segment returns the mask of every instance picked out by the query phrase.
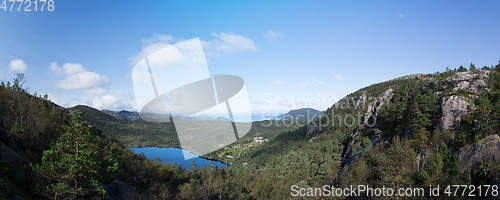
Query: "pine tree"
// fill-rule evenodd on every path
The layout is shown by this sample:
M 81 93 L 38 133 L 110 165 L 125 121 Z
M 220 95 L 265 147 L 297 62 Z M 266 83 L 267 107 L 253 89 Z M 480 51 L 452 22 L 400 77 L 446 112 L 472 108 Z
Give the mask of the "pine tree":
M 476 71 L 476 68 L 474 64 L 472 62 L 469 67 L 469 71 Z
M 75 112 L 70 125 L 63 126 L 66 132 L 59 137 L 57 141 L 50 149 L 43 152 L 42 163 L 33 167 L 36 172 L 44 176 L 47 180 L 47 184 L 44 188 L 40 188 L 43 195 L 53 199 L 64 199 L 68 198 L 75 199 L 79 197 L 88 197 L 93 196 L 98 198 L 102 198 L 105 192 L 102 186 L 99 182 L 100 176 L 107 172 L 114 172 L 117 168 L 117 163 L 113 159 L 101 160 L 96 159 L 98 140 L 97 133 L 94 127 L 88 125 L 81 116 L 81 113 Z M 104 167 L 105 171 L 101 171 Z
M 465 72 L 468 70 L 466 68 L 461 65 L 457 71 L 460 72 Z

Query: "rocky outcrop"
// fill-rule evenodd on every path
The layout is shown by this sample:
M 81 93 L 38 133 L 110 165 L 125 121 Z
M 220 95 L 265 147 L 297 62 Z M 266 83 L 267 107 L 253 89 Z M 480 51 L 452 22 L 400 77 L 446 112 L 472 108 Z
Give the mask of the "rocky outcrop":
M 441 100 L 441 108 L 442 116 L 441 120 L 438 125 L 441 130 L 446 129 L 448 129 L 456 125 L 459 125 L 459 123 L 462 117 L 467 114 L 467 109 L 469 105 L 465 97 L 453 95 L 454 96 L 447 97 L 443 97 Z
M 392 88 L 388 88 L 374 104 L 369 104 L 367 108 L 366 112 L 363 119 L 364 119 L 362 124 L 360 125 L 363 126 L 365 125 L 372 126 L 375 124 L 370 124 L 369 120 L 371 117 L 375 117 L 375 118 L 379 115 L 379 111 L 381 107 L 389 102 L 389 101 L 392 97 L 393 90 Z
M 314 120 L 312 120 L 308 125 L 307 127 L 306 136 L 308 136 L 314 132 L 318 129 L 318 125 L 316 124 Z
M 461 166 L 462 171 L 469 171 L 480 164 L 481 160 L 485 163 L 495 160 L 500 159 L 500 136 L 497 134 L 493 135 L 490 135 L 471 146 L 461 148 L 459 151 Z
M 446 77 L 446 81 L 449 85 L 454 84 L 455 84 L 461 81 L 470 80 L 476 77 L 476 74 L 474 72 L 470 71 L 465 71 L 467 72 L 459 72 L 455 73 L 451 76 L 447 78 Z
M 484 91 L 487 92 L 491 91 L 487 88 L 487 85 L 484 80 L 480 79 L 478 79 L 470 82 L 468 81 L 463 81 L 458 83 L 453 87 L 452 91 L 465 91 L 476 94 L 482 94 L 480 93 Z
M 417 79 L 421 77 L 421 76 L 425 74 L 411 74 L 409 75 L 408 75 L 392 79 L 389 81 L 397 80 L 406 79 L 410 79 L 417 78 Z
M 473 72 L 472 71 L 460 72 L 455 73 L 449 77 L 444 80 L 439 80 L 433 77 L 425 78 L 428 82 L 422 89 L 423 93 L 430 89 L 435 90 L 447 90 L 456 92 L 459 91 L 463 91 L 477 95 L 481 94 L 483 91 L 487 92 L 491 91 L 488 88 L 486 83 L 489 78 L 490 71 L 481 70 L 477 70 Z

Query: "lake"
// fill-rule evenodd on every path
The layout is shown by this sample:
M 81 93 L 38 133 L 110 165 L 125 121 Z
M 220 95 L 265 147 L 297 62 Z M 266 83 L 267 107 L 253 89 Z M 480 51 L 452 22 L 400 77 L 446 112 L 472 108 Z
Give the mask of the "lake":
M 189 150 L 185 150 L 177 148 L 170 148 L 148 147 L 144 147 L 140 148 L 134 147 L 127 147 L 132 150 L 137 154 L 144 153 L 146 157 L 154 159 L 159 158 L 163 161 L 165 158 L 166 162 L 179 164 L 184 163 L 183 168 L 188 169 L 193 161 L 194 160 L 199 167 L 203 167 L 204 164 L 207 165 L 211 162 L 216 166 L 220 167 L 228 165 L 226 164 L 215 161 L 208 160 L 197 156 L 197 155 L 190 153 Z M 196 156 L 195 158 L 184 160 L 184 156 L 183 153 L 187 153 L 192 156 Z

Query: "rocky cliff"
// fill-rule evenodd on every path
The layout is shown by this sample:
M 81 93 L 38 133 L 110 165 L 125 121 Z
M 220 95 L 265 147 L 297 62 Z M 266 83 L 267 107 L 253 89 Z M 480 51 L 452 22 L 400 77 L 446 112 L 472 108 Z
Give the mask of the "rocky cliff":
M 394 136 L 413 138 L 415 123 L 420 120 L 421 113 L 408 114 L 398 120 L 396 124 L 389 124 L 380 118 L 381 112 L 390 112 L 383 106 L 401 106 L 401 99 L 392 100 L 394 93 L 401 92 L 401 88 L 395 87 L 406 81 L 413 81 L 416 88 L 408 89 L 416 91 L 414 95 L 424 94 L 432 91 L 432 96 L 438 105 L 437 111 L 433 118 L 429 118 L 428 127 L 435 127 L 443 131 L 451 131 L 451 140 L 443 141 L 453 149 L 454 144 L 453 139 L 460 128 L 462 119 L 466 116 L 470 117 L 477 107 L 474 102 L 482 93 L 490 93 L 492 82 L 490 75 L 497 72 L 490 70 L 471 70 L 473 71 L 455 72 L 451 71 L 426 75 L 422 74 L 409 75 L 365 88 L 346 97 L 333 105 L 332 108 L 341 108 L 343 101 L 354 107 L 347 109 L 336 109 L 337 113 L 347 112 L 351 114 L 362 111 L 362 116 L 352 130 L 349 143 L 346 147 L 343 155 L 344 165 L 348 167 L 363 149 L 370 148 L 381 142 L 388 142 L 392 138 L 378 129 L 403 125 L 403 129 Z M 499 159 L 497 143 L 500 147 L 500 138 L 497 134 L 485 138 L 474 144 L 468 145 L 453 151 L 459 151 L 462 162 L 462 170 L 467 171 L 476 166 L 481 161 L 493 161 Z M 417 109 L 419 105 L 414 99 L 404 103 L 408 104 L 406 112 L 413 113 L 412 109 Z M 317 120 L 310 123 L 307 129 L 307 136 L 317 129 L 320 122 Z M 430 148 L 440 141 L 429 141 L 429 144 L 421 144 L 422 147 Z M 363 142 L 363 138 L 369 138 L 371 145 Z M 427 137 L 443 138 L 431 134 Z M 425 150 L 423 157 L 430 151 Z M 470 127 L 464 131 L 471 131 Z M 367 91 L 372 91 L 369 95 Z M 492 143 L 493 145 L 486 145 Z

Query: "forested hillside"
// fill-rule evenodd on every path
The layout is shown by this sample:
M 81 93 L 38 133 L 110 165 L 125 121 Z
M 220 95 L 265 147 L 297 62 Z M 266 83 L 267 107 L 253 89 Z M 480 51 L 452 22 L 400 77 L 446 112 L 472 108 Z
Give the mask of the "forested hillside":
M 114 123 L 123 129 L 133 127 L 134 123 L 119 122 L 98 113 L 88 114 L 93 109 L 79 106 L 85 110 L 82 118 L 76 112 L 73 118 L 66 110 L 35 94 L 29 94 L 22 88 L 23 77 L 19 76 L 13 83 L 2 83 L 0 89 L 0 127 L 8 132 L 2 135 L 0 193 L 7 198 L 18 194 L 26 199 L 78 197 L 97 197 L 150 199 L 292 199 L 292 184 L 304 188 L 321 188 L 325 185 L 344 187 L 361 184 L 375 187 L 410 188 L 424 188 L 427 196 L 430 187 L 438 185 L 499 185 L 499 157 L 500 77 L 500 64 L 480 69 L 471 64 L 468 69 L 461 67 L 443 72 L 411 75 L 368 86 L 348 95 L 329 108 L 321 117 L 309 122 L 307 126 L 270 129 L 266 132 L 258 127 L 252 135 L 269 137 L 269 141 L 244 151 L 232 161 L 232 166 L 219 168 L 191 166 L 190 170 L 182 170 L 181 166 L 160 163 L 123 148 L 119 142 L 102 135 L 108 130 L 104 127 Z M 59 148 L 66 145 L 83 149 L 83 159 L 72 160 L 75 148 Z M 340 199 L 360 197 L 341 196 L 337 197 L 307 197 L 314 199 Z M 445 193 L 447 188 L 440 187 L 441 198 Z M 121 129 L 115 127 L 118 136 Z M 71 141 L 83 141 L 80 145 Z M 79 165 L 83 168 L 67 168 Z M 92 116 L 93 121 L 83 118 Z M 69 159 L 55 159 L 65 156 Z M 479 195 L 477 190 L 470 193 Z
M 68 108 L 69 111 L 76 111 L 81 112 L 83 117 L 90 123 L 96 126 L 101 133 L 108 138 L 112 138 L 117 140 L 123 145 L 127 147 L 181 147 L 174 127 L 174 123 L 165 123 L 149 122 L 139 119 L 133 121 L 115 117 L 104 112 L 84 105 L 79 105 L 74 107 Z M 261 145 L 258 143 L 251 143 L 254 137 L 262 137 L 266 139 L 271 139 L 277 134 L 283 132 L 288 132 L 297 129 L 300 125 L 304 126 L 308 123 L 306 119 L 290 119 L 286 120 L 268 120 L 253 122 L 252 128 L 246 135 L 233 143 L 227 148 L 232 148 L 236 146 L 249 146 L 243 144 Z M 232 163 L 233 159 L 227 157 L 229 151 L 234 151 L 231 155 L 239 153 L 243 149 L 245 151 L 249 148 L 234 149 L 227 150 L 226 148 L 213 152 L 203 156 L 223 161 L 228 163 Z M 215 129 L 218 127 L 212 127 L 208 123 L 207 128 Z M 225 154 L 226 156 L 220 156 Z M 289 124 L 288 126 L 284 124 Z
M 81 112 L 83 117 L 90 123 L 96 126 L 106 137 L 115 139 L 125 146 L 130 147 L 156 146 L 161 147 L 179 147 L 180 145 L 175 129 L 172 123 L 161 123 L 149 122 L 139 119 L 132 121 L 123 119 L 119 119 L 96 109 L 82 105 L 69 108 L 67 110 Z
M 320 111 L 310 108 L 302 108 L 300 109 L 292 110 L 288 112 L 284 117 L 283 115 L 283 119 L 305 119 L 310 120 L 318 117 L 322 115 L 325 112 Z

